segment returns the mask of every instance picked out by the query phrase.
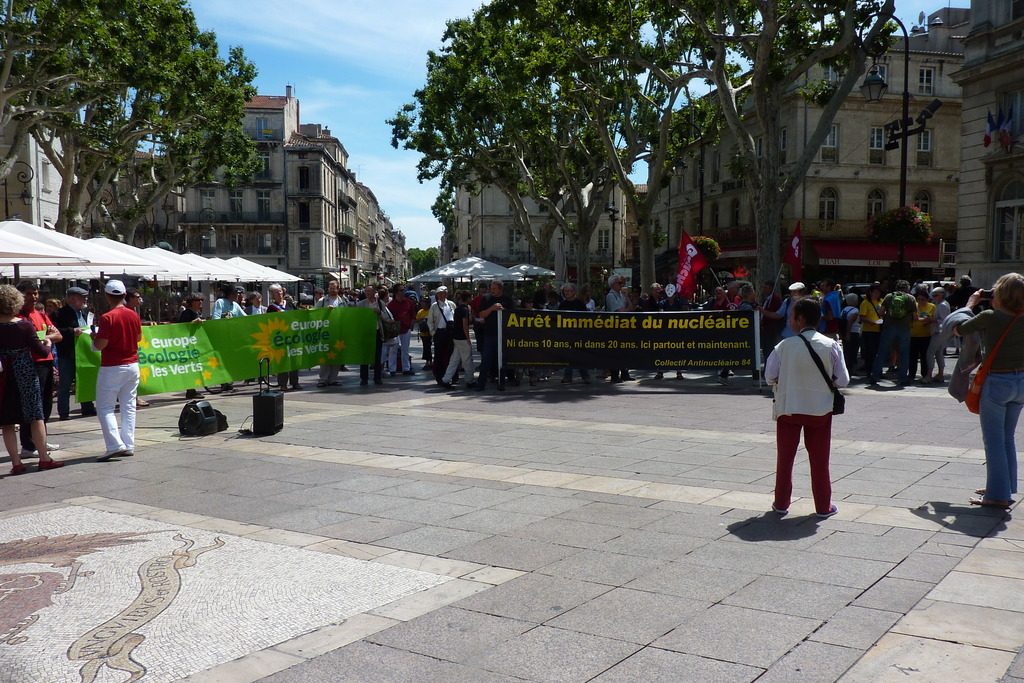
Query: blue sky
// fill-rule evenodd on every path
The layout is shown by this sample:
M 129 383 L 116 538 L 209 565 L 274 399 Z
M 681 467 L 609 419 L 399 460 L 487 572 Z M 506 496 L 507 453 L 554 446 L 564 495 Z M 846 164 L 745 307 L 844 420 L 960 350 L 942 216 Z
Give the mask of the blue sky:
M 417 183 L 415 169 L 417 154 L 392 148 L 386 119 L 393 115 L 423 83 L 427 50 L 438 48 L 447 19 L 466 17 L 482 4 L 479 0 L 290 0 L 285 2 L 265 0 L 192 0 L 192 7 L 201 28 L 215 31 L 222 49 L 239 44 L 260 70 L 256 83 L 261 95 L 284 95 L 286 85 L 292 85 L 300 102 L 302 123 L 324 123 L 348 150 L 350 169 L 371 188 L 395 226 L 407 236 L 407 247 L 436 247 L 442 230 L 429 211 L 437 193 L 437 185 Z M 947 0 L 896 0 L 897 14 L 910 27 L 920 11 L 931 12 L 947 6 Z M 949 4 L 966 8 L 970 0 L 959 0 Z

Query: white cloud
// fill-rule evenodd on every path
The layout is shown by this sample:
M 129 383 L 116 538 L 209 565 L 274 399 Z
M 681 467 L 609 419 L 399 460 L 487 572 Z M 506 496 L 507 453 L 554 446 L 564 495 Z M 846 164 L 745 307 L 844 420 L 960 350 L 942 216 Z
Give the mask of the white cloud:
M 362 69 L 393 79 L 404 80 L 422 75 L 426 51 L 438 45 L 448 19 L 468 16 L 482 4 L 479 0 L 394 0 L 382 2 L 361 2 L 329 0 L 294 0 L 286 5 L 268 0 L 249 0 L 241 12 L 237 0 L 195 0 L 192 4 L 202 26 L 209 22 L 227 42 L 259 43 L 279 50 L 337 58 L 360 65 Z

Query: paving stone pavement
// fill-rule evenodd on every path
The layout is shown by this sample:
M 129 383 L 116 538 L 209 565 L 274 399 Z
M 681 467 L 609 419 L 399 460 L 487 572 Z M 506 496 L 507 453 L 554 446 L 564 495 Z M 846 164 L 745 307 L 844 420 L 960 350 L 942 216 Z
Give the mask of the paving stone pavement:
M 51 660 L 124 605 L 99 608 L 85 624 L 67 624 L 72 598 L 95 590 L 106 571 L 125 580 L 127 605 L 147 580 L 139 558 L 175 563 L 182 602 L 238 607 L 241 651 L 199 636 L 169 665 L 156 654 L 177 647 L 160 634 L 190 628 L 197 611 L 171 606 L 142 626 L 125 626 L 119 646 L 138 646 L 133 659 L 109 651 L 97 681 L 124 680 L 114 664 L 142 667 L 140 680 L 241 681 L 852 681 L 1024 681 L 1024 524 L 1007 513 L 970 507 L 966 499 L 985 479 L 978 420 L 937 387 L 871 390 L 858 381 L 850 388 L 846 414 L 834 420 L 832 470 L 837 517 L 814 519 L 805 457 L 797 462 L 792 512 L 783 518 L 770 512 L 774 475 L 774 433 L 768 393 L 743 379 L 726 388 L 703 376 L 587 386 L 552 383 L 487 392 L 440 392 L 426 375 L 390 378 L 381 389 L 360 388 L 350 371 L 340 387 L 287 394 L 285 430 L 271 437 L 246 437 L 252 389 L 210 397 L 231 423 L 229 431 L 202 438 L 180 438 L 175 429 L 182 395 L 158 395 L 140 414 L 136 457 L 96 464 L 103 445 L 95 419 L 79 418 L 50 425 L 67 468 L 0 479 L 0 660 L 0 681 L 29 682 L 28 648 L 49 642 Z M 26 535 L 93 534 L 99 512 L 118 516 L 115 527 L 218 546 L 190 564 L 171 551 L 143 552 L 155 540 L 135 538 L 76 555 L 36 556 L 32 563 L 10 541 Z M 62 576 L 46 600 L 11 597 L 26 575 L 43 576 L 44 571 Z M 354 587 L 347 597 L 326 555 L 356 561 L 370 588 Z M 203 578 L 224 558 L 252 572 L 252 582 Z M 324 616 L 300 605 L 311 597 L 341 601 Z M 259 587 L 269 577 L 288 582 L 291 600 Z M 398 596 L 391 596 L 389 566 L 405 570 Z M 318 568 L 274 573 L 276 563 Z M 80 656 L 67 680 L 79 681 Z

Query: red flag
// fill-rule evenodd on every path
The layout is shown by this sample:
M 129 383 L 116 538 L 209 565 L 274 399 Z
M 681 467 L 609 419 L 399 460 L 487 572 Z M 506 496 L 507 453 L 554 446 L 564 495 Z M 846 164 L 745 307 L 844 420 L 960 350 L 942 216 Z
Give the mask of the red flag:
M 684 229 L 681 234 L 679 248 L 679 262 L 676 281 L 676 286 L 679 292 L 688 300 L 692 300 L 697 288 L 697 273 L 709 264 L 707 259 L 699 250 Z
M 997 129 L 991 111 L 988 111 L 983 146 L 987 148 L 991 144 L 993 132 Z
M 1000 145 L 1004 148 L 1009 149 L 1012 140 L 1013 109 L 1011 105 L 1004 119 L 1000 122 L 999 137 Z
M 801 225 L 799 221 L 783 257 L 783 263 L 792 265 L 793 281 L 800 281 L 802 278 L 802 242 Z

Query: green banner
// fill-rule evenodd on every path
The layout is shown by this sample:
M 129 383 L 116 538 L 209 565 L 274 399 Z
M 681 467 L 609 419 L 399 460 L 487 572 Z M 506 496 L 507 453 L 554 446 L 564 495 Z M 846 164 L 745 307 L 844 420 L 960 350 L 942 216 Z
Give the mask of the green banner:
M 191 323 L 142 327 L 143 340 L 139 343 L 140 394 L 155 394 L 209 386 L 256 377 L 260 359 L 269 358 L 271 374 L 327 364 L 369 364 L 373 362 L 376 319 L 374 312 L 367 308 L 319 308 Z M 100 354 L 93 349 L 90 335 L 82 334 L 76 341 L 76 401 L 94 401 Z

